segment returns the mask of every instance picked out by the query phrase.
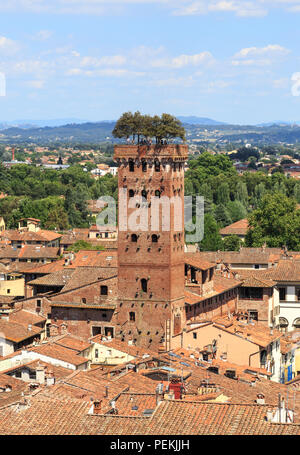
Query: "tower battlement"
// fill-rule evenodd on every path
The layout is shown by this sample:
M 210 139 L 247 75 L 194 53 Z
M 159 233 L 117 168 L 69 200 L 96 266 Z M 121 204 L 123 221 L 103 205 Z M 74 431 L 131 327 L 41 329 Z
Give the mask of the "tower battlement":
M 132 145 L 123 144 L 121 145 L 116 145 L 114 148 L 114 158 L 116 161 L 121 160 L 126 160 L 130 158 L 151 159 L 168 160 L 170 159 L 176 161 L 186 161 L 188 157 L 188 145 L 182 144 L 168 144 L 160 145 L 162 144 L 144 145 L 146 144 Z

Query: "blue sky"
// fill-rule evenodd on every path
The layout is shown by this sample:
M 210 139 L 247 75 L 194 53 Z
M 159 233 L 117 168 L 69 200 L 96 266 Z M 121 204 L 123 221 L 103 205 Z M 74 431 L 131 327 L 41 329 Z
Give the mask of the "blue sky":
M 0 0 L 0 121 L 32 119 L 76 118 L 94 121 L 114 119 L 127 110 L 137 110 L 150 114 L 167 112 L 177 115 L 196 115 L 234 123 L 256 123 L 279 120 L 300 121 L 300 0 L 63 0 Z M 4 75 L 6 82 L 5 96 L 1 87 Z

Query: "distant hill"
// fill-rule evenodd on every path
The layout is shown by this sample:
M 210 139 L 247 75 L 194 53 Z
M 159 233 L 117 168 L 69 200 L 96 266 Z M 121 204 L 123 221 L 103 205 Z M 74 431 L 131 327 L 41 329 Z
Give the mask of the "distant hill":
M 0 129 L 6 129 L 12 127 L 26 129 L 30 128 L 43 127 L 53 127 L 62 126 L 68 124 L 80 124 L 88 122 L 87 120 L 78 119 L 76 118 L 66 118 L 62 119 L 39 120 L 23 120 L 25 119 L 4 122 L 0 122 Z
M 111 138 L 111 134 L 115 124 L 115 122 L 111 122 L 89 123 L 91 122 L 79 124 L 74 123 L 53 127 L 45 126 L 47 127 L 29 128 L 26 129 L 17 127 L 12 127 L 5 129 L 0 132 L 0 142 L 5 143 L 18 144 L 23 143 L 28 144 L 37 143 L 43 145 L 49 145 L 60 142 L 72 144 L 77 143 L 96 143 L 108 140 L 107 138 Z
M 107 142 L 116 143 L 121 142 L 112 136 L 112 131 L 116 123 L 115 121 L 103 121 L 99 122 L 72 123 L 59 126 L 33 127 L 11 127 L 0 130 L 0 143 L 13 145 L 24 144 L 36 144 L 48 146 L 57 146 L 61 144 L 71 145 L 80 144 L 95 144 L 103 142 Z M 258 145 L 275 144 L 281 143 L 290 144 L 300 144 L 300 126 L 294 125 L 281 125 L 261 126 L 220 124 L 198 123 L 193 124 L 186 122 L 196 118 L 198 122 L 202 118 L 194 117 L 181 117 L 187 132 L 188 141 L 198 142 L 203 145 L 208 144 L 211 139 L 217 143 L 224 144 L 229 142 L 242 145 L 248 142 Z M 208 121 L 215 121 L 206 119 Z
M 216 121 L 212 119 L 203 117 L 191 116 L 177 116 L 178 119 L 183 123 L 194 125 L 225 125 L 225 123 L 223 122 Z

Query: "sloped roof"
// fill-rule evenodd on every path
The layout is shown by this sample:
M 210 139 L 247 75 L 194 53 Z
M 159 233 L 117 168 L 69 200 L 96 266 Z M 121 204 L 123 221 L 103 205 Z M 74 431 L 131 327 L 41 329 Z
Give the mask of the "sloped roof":
M 203 271 L 207 270 L 216 266 L 216 263 L 214 263 L 202 260 L 194 254 L 188 253 L 189 254 L 185 254 L 185 263 L 191 266 Z
M 232 224 L 221 229 L 220 232 L 221 235 L 238 235 L 242 236 L 246 235 L 248 228 L 248 221 L 247 219 L 242 219 Z
M 32 245 L 26 245 L 21 248 L 17 248 L 10 246 L 0 249 L 0 258 L 22 258 L 26 259 L 37 258 L 45 258 L 54 259 L 58 257 L 58 248 L 52 247 L 47 247 Z
M 29 285 L 42 286 L 52 286 L 56 287 L 57 286 L 65 286 L 69 281 L 74 271 L 73 269 L 68 269 L 64 268 L 63 270 L 60 270 L 56 272 L 45 275 L 28 282 Z
M 15 343 L 17 343 L 40 334 L 44 329 L 32 325 L 30 330 L 28 329 L 28 325 L 22 324 L 18 322 L 8 321 L 0 318 L 0 333 L 3 333 L 6 339 Z
M 72 260 L 72 264 L 66 267 L 74 268 L 81 267 L 117 267 L 117 252 L 113 251 L 107 252 L 108 251 L 85 250 L 81 250 L 75 254 L 75 258 Z
M 279 261 L 284 251 L 280 248 L 248 248 L 244 247 L 237 251 L 228 251 L 206 252 L 198 252 L 193 254 L 201 260 L 218 263 L 231 264 L 268 264 L 273 263 Z
M 90 360 L 76 354 L 71 350 L 62 346 L 60 346 L 50 342 L 30 348 L 31 351 L 36 352 L 55 359 L 55 358 L 74 365 L 78 366 L 88 362 Z
M 31 263 L 31 268 L 26 268 L 25 273 L 38 275 L 39 274 L 44 275 L 42 274 L 47 274 L 60 271 L 64 268 L 65 261 L 64 259 L 60 259 L 46 264 L 34 266 L 33 267 Z
M 22 309 L 18 309 L 9 314 L 9 321 L 14 322 L 18 322 L 26 325 L 31 324 L 33 325 L 41 323 L 46 321 L 46 318 L 34 313 L 27 310 Z
M 275 281 L 280 282 L 295 282 L 300 281 L 300 261 L 291 259 L 280 260 L 277 266 L 265 272 L 265 276 Z
M 68 335 L 61 336 L 54 340 L 54 344 L 56 344 L 64 347 L 78 352 L 79 353 L 91 347 L 91 343 L 87 342 L 87 341 L 73 335 L 67 334 Z
M 117 276 L 117 268 L 112 268 L 114 267 L 109 268 L 88 266 L 89 267 L 77 267 L 72 274 L 69 280 L 62 290 L 62 292 L 80 287 L 101 280 L 113 278 L 115 276 Z
M 44 230 L 40 229 L 42 230 L 40 230 L 36 232 L 29 231 L 7 230 L 2 233 L 2 238 L 6 238 L 11 241 L 25 241 L 23 242 L 31 241 L 29 242 L 35 241 L 48 242 L 61 238 L 61 235 L 54 231 Z

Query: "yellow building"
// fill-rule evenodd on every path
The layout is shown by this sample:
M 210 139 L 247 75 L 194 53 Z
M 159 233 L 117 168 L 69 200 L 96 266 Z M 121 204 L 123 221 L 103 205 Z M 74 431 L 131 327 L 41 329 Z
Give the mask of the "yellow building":
M 9 272 L 5 270 L 1 266 L 0 275 L 0 295 L 7 296 L 7 295 L 16 297 L 14 296 L 24 297 L 25 281 L 22 274 L 14 272 Z

